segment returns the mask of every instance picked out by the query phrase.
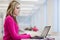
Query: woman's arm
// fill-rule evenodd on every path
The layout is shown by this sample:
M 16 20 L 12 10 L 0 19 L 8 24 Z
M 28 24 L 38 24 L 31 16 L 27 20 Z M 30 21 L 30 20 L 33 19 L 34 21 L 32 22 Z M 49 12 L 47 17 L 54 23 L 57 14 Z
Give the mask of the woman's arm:
M 11 18 L 7 18 L 8 29 L 12 38 L 15 39 L 27 38 L 30 38 L 30 35 L 21 35 L 20 33 L 20 35 L 16 33 L 15 29 L 14 20 Z

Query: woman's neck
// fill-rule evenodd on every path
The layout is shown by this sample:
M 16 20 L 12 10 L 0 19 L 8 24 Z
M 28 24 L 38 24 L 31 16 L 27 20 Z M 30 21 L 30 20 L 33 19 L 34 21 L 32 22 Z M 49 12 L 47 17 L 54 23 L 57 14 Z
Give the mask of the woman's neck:
M 14 17 L 17 17 L 15 16 L 17 15 L 13 14 Z

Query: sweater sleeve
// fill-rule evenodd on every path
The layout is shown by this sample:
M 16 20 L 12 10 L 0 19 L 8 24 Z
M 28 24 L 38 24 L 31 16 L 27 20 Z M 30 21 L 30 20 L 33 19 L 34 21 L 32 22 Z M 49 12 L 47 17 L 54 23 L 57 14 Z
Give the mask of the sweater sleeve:
M 24 35 L 16 33 L 15 29 L 14 20 L 11 18 L 7 18 L 8 29 L 10 34 L 13 39 L 18 39 L 25 38 L 23 39 L 27 38 L 30 38 L 30 35 Z

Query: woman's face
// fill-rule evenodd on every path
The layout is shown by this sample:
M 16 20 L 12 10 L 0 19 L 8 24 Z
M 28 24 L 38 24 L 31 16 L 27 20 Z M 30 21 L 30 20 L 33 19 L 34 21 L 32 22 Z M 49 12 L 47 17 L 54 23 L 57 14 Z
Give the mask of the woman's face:
M 14 15 L 18 16 L 17 15 L 19 14 L 20 10 L 20 5 L 16 5 L 14 11 Z

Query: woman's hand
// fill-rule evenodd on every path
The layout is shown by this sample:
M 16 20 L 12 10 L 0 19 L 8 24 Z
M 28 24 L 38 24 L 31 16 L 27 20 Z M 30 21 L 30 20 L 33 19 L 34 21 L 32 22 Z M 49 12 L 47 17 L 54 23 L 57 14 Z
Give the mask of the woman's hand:
M 25 28 L 25 30 L 27 30 L 32 31 L 32 27 L 28 28 Z

